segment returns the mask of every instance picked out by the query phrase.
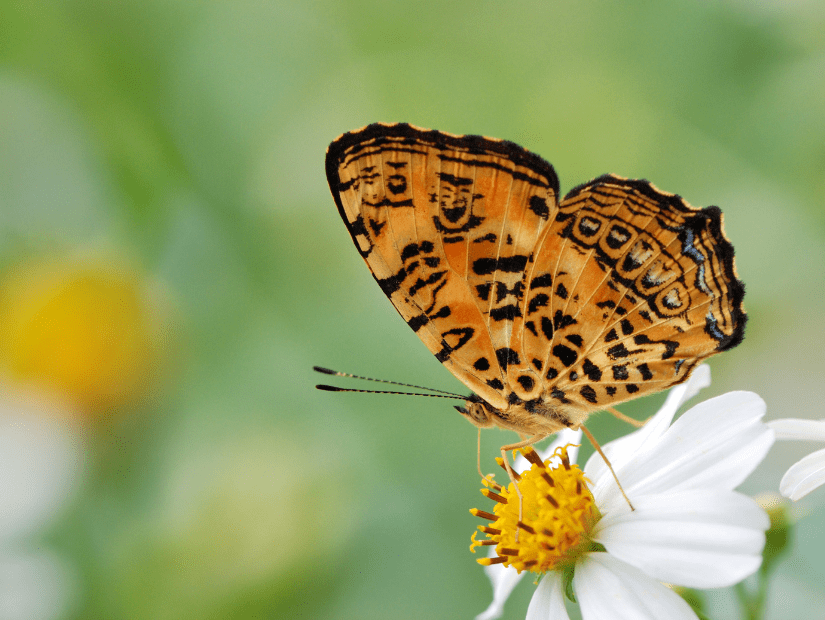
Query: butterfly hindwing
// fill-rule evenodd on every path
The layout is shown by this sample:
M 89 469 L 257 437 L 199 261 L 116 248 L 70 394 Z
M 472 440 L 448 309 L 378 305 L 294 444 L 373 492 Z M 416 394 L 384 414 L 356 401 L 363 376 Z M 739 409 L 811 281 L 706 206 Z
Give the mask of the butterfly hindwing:
M 686 379 L 693 367 L 706 357 L 734 346 L 742 339 L 745 317 L 741 304 L 744 291 L 733 266 L 733 250 L 723 233 L 719 208 L 694 209 L 677 196 L 660 191 L 645 181 L 634 181 L 608 175 L 572 190 L 560 204 L 556 222 L 536 253 L 535 269 L 552 275 L 553 294 L 532 320 L 549 326 L 536 337 L 528 329 L 523 333 L 525 349 L 543 354 L 545 378 L 554 384 L 555 401 L 571 407 L 597 409 L 667 388 Z M 545 333 L 552 328 L 552 339 Z
M 374 125 L 342 135 L 330 146 L 327 156 L 327 175 L 340 212 L 355 243 L 385 294 L 436 357 L 473 391 L 497 408 L 506 409 L 507 366 L 521 361 L 511 346 L 512 334 L 520 332 L 527 288 L 526 272 L 539 239 L 554 220 L 557 208 L 558 180 L 550 164 L 512 143 L 473 136 L 458 137 L 405 125 Z

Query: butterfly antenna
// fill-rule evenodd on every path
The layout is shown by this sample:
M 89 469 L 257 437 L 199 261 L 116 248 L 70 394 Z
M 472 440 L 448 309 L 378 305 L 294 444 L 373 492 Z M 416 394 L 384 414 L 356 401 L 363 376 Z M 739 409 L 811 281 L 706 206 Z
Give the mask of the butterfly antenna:
M 341 388 L 334 386 L 322 384 L 319 384 L 315 386 L 318 390 L 338 392 L 357 392 L 362 393 L 385 394 L 404 395 L 425 396 L 429 397 L 467 400 L 466 397 L 449 394 L 438 394 L 416 393 L 397 391 L 370 390 L 346 388 Z
M 341 372 L 318 366 L 313 366 L 313 370 L 320 373 L 339 377 L 352 378 L 376 382 L 420 389 L 448 395 L 466 400 L 467 397 L 443 390 L 388 380 L 372 378 Z M 349 390 L 352 391 L 359 391 L 357 390 Z

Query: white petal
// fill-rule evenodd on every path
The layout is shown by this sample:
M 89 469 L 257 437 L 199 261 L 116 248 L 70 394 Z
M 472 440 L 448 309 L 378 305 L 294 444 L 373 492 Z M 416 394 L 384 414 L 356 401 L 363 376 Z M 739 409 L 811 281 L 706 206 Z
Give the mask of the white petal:
M 82 451 L 78 431 L 60 418 L 65 412 L 48 411 L 31 405 L 3 399 L 0 403 L 0 509 L 0 540 L 25 535 L 41 527 L 51 519 L 68 499 L 77 485 L 82 464 Z
M 577 566 L 574 578 L 574 588 L 581 608 L 583 620 L 697 620 L 696 615 L 682 598 L 674 592 L 637 569 L 605 553 L 591 553 Z
M 704 388 L 710 386 L 711 382 L 711 377 L 710 366 L 707 364 L 702 364 L 693 371 L 689 379 L 680 386 L 684 386 L 684 390 L 680 392 L 676 392 L 679 396 L 679 401 L 676 407 L 677 409 L 685 402 L 697 394 Z
M 538 586 L 530 602 L 527 613 L 526 620 L 570 620 L 565 608 L 562 586 L 561 574 L 555 571 L 546 574 Z
M 692 490 L 685 492 L 633 498 L 635 511 L 605 516 L 596 526 L 593 539 L 603 544 L 610 554 L 640 569 L 658 580 L 696 588 L 712 588 L 733 585 L 751 574 L 760 566 L 765 539 L 764 533 L 770 523 L 765 511 L 750 498 L 735 492 L 727 491 Z
M 773 420 L 767 423 L 775 431 L 777 439 L 786 440 L 821 441 L 825 441 L 825 420 L 819 420 L 797 419 L 790 418 Z
M 490 580 L 493 588 L 493 600 L 485 611 L 476 616 L 476 620 L 494 620 L 502 615 L 504 605 L 512 591 L 521 579 L 525 573 L 519 574 L 515 568 L 498 564 L 485 567 L 485 572 Z
M 0 558 L 0 617 L 4 620 L 56 620 L 67 617 L 67 613 L 73 602 L 77 588 L 76 580 L 70 568 L 62 558 L 49 552 L 23 553 L 6 550 Z
M 686 382 L 676 386 L 670 390 L 665 402 L 656 414 L 640 429 L 611 442 L 602 447 L 615 470 L 623 465 L 634 457 L 642 446 L 649 443 L 653 443 L 667 431 L 679 407 L 690 398 L 698 393 L 701 389 L 710 385 L 710 367 L 706 364 L 697 367 Z M 601 456 L 594 452 L 586 464 L 585 469 L 593 482 L 605 476 L 612 477 Z
M 790 467 L 780 482 L 780 493 L 794 501 L 798 500 L 825 483 L 825 448 L 808 455 Z
M 618 476 L 632 501 L 635 496 L 696 488 L 715 488 L 731 490 L 740 484 L 763 459 L 773 442 L 773 431 L 760 421 L 765 412 L 765 404 L 758 395 L 748 392 L 732 392 L 703 402 L 690 409 L 655 442 L 642 446 L 632 460 L 618 467 L 614 464 Z M 594 481 L 593 493 L 602 512 L 619 509 L 624 500 L 609 473 Z

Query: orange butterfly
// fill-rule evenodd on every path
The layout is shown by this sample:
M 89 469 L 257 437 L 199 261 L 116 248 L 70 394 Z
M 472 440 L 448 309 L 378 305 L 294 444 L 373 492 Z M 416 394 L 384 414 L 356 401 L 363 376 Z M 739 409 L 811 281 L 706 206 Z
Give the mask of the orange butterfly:
M 459 411 L 477 427 L 497 426 L 518 432 L 523 441 L 501 449 L 526 446 L 566 427 L 579 428 L 592 412 L 681 383 L 704 358 L 736 346 L 743 338 L 746 315 L 742 306 L 744 286 L 737 278 L 733 248 L 723 232 L 720 208 L 695 209 L 676 195 L 662 192 L 646 181 L 605 175 L 574 188 L 560 201 L 558 177 L 549 162 L 513 143 L 477 136 L 458 136 L 402 124 L 374 124 L 338 137 L 327 150 L 326 171 L 333 197 L 355 244 L 384 293 L 436 358 L 473 392 Z

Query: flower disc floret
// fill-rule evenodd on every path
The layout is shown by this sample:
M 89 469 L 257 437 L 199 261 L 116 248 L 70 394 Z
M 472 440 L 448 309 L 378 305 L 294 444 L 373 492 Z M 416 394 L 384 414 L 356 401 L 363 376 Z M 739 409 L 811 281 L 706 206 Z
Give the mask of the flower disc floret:
M 476 509 L 471 510 L 472 514 L 491 521 L 490 526 L 480 526 L 479 530 L 486 535 L 486 540 L 476 540 L 477 531 L 472 536 L 471 552 L 478 546 L 495 546 L 498 556 L 476 560 L 482 565 L 501 564 L 514 567 L 519 573 L 525 570 L 541 573 L 571 564 L 583 553 L 592 549 L 594 545 L 589 535 L 600 516 L 583 473 L 577 465 L 570 463 L 566 447 L 558 447 L 550 459 L 543 461 L 531 447 L 522 452 L 531 464 L 531 468 L 517 476 L 518 488 L 523 497 L 522 518 L 519 522 L 519 495 L 512 483 L 505 489 L 485 477 L 481 493 L 497 502 L 492 513 Z

